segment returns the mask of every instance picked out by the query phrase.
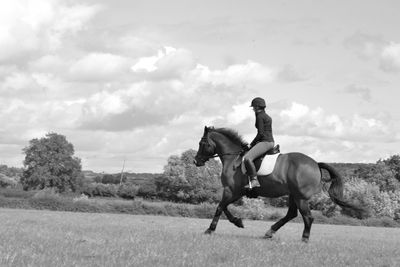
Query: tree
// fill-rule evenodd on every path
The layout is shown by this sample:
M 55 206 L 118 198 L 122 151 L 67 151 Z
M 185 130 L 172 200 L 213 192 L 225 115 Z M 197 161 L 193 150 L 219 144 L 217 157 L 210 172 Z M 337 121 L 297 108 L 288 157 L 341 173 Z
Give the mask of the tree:
M 363 165 L 358 168 L 354 172 L 355 177 L 362 179 L 371 184 L 377 185 L 381 191 L 397 191 L 400 187 L 400 183 L 396 180 L 395 175 L 390 166 L 379 160 L 376 164 L 371 164 Z
M 195 150 L 187 150 L 180 156 L 173 156 L 169 157 L 167 165 L 165 166 L 163 175 L 156 179 L 156 185 L 160 197 L 165 199 L 182 202 L 196 203 L 205 202 L 216 202 L 220 197 L 219 189 L 221 189 L 220 176 L 222 167 L 219 161 L 212 159 L 203 167 L 199 168 L 194 165 L 193 162 L 196 152 Z
M 22 150 L 26 154 L 24 162 L 24 170 L 21 178 L 21 182 L 25 190 L 34 189 L 55 188 L 58 192 L 71 191 L 75 191 L 77 188 L 80 181 L 83 177 L 81 170 L 81 162 L 79 158 L 73 157 L 74 151 L 73 145 L 67 141 L 65 136 L 55 133 L 48 133 L 45 137 L 38 139 L 32 139 L 27 147 Z
M 400 155 L 393 155 L 387 159 L 383 160 L 383 164 L 384 163 L 392 170 L 394 174 L 396 179 L 399 181 L 400 181 Z M 379 164 L 379 161 L 378 162 Z

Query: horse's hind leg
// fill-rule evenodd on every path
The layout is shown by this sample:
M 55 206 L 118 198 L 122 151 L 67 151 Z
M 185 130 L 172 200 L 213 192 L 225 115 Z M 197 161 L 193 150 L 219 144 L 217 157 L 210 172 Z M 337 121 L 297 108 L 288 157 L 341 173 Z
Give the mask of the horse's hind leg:
M 304 224 L 305 225 L 302 237 L 302 241 L 307 242 L 308 242 L 310 234 L 311 226 L 314 220 L 311 214 L 311 212 L 309 206 L 308 200 L 301 199 L 297 199 L 299 200 L 296 200 L 296 204 L 303 218 Z
M 281 227 L 294 218 L 297 217 L 297 208 L 296 204 L 292 195 L 290 195 L 289 198 L 289 208 L 287 213 L 286 216 L 281 219 L 273 225 L 271 227 L 267 232 L 264 237 L 267 238 L 272 238 L 274 233 L 280 229 Z

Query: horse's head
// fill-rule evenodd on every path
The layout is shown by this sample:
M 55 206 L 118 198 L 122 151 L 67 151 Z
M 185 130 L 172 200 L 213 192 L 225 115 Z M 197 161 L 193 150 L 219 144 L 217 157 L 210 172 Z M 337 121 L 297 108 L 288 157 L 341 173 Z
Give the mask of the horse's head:
M 204 129 L 204 133 L 199 143 L 199 148 L 194 160 L 194 164 L 199 167 L 204 166 L 206 162 L 216 154 L 216 144 L 211 140 L 210 140 L 209 136 L 210 130 L 213 128 L 208 128 L 207 125 Z

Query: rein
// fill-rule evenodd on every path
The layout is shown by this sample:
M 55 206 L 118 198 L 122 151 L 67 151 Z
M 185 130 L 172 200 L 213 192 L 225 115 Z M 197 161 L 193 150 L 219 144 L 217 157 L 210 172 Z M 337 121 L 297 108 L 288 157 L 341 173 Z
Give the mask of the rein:
M 243 151 L 242 149 L 241 151 L 228 153 L 218 154 L 216 154 L 210 157 L 210 158 L 214 158 L 219 156 L 234 155 L 240 155 Z
M 208 160 L 212 158 L 215 158 L 221 156 L 221 157 L 231 155 L 239 155 L 245 150 L 240 150 L 242 151 L 228 153 L 218 154 L 218 153 L 212 156 L 210 156 L 206 159 Z

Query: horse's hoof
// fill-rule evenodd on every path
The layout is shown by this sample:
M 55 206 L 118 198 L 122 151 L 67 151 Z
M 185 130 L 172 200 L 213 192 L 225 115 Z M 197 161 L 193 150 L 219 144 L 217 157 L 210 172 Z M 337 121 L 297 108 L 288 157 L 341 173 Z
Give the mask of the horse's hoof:
M 275 231 L 274 231 L 270 229 L 271 230 L 268 230 L 266 234 L 264 236 L 265 239 L 271 239 L 275 233 Z
M 236 219 L 234 223 L 237 227 L 242 228 L 244 228 L 243 222 L 241 218 L 237 218 L 239 219 Z
M 309 242 L 309 238 L 303 237 L 302 238 L 302 242 L 307 243 Z
M 211 235 L 214 231 L 210 229 L 208 229 L 203 233 L 206 234 Z

